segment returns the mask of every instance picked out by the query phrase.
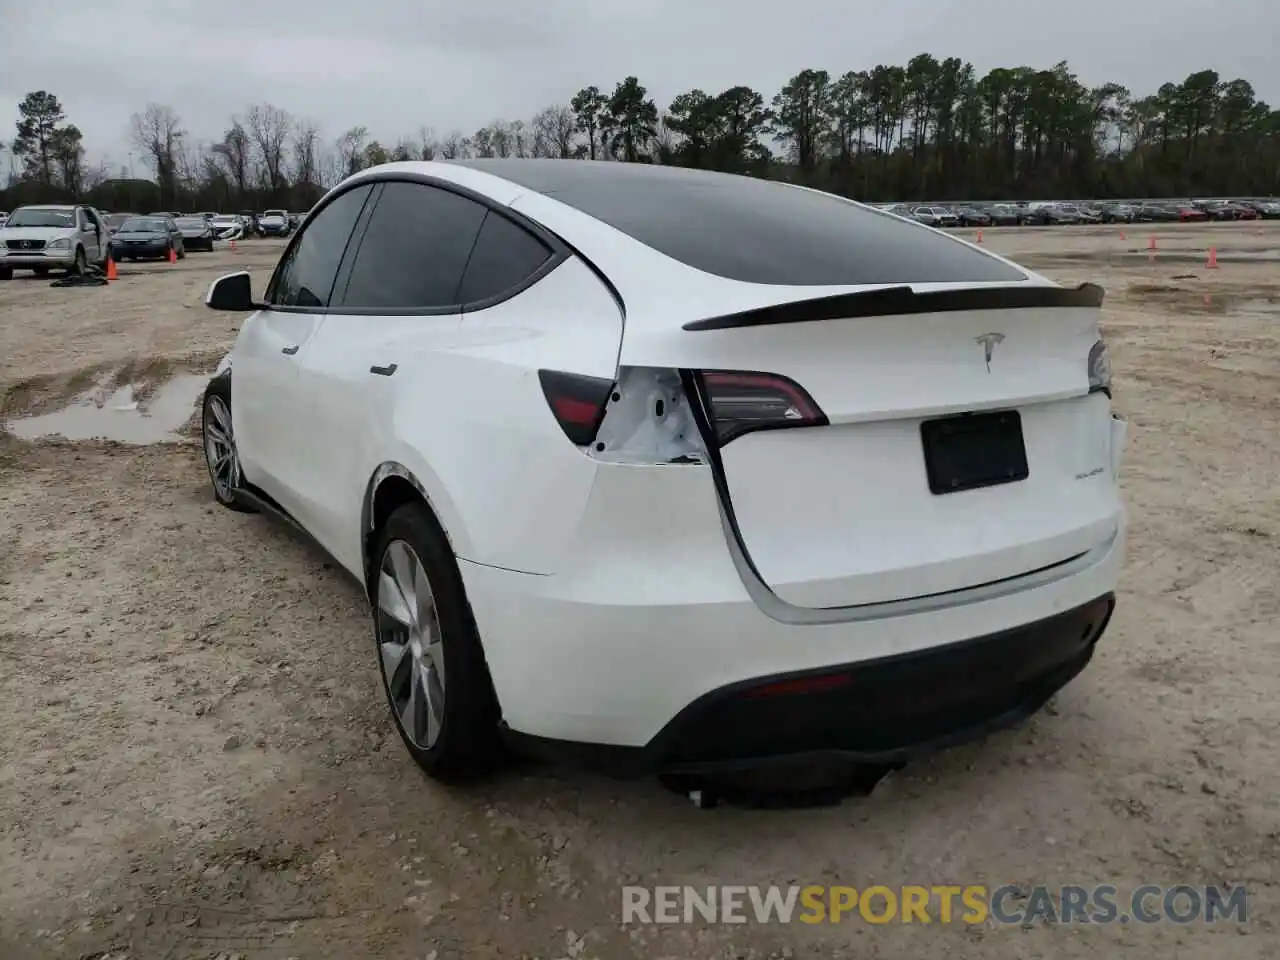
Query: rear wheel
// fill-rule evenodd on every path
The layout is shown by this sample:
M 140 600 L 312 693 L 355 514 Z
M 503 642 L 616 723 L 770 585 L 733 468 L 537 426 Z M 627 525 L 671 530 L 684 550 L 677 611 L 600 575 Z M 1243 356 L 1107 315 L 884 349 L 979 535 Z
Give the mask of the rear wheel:
M 50 268 L 46 266 L 38 266 L 33 268 L 34 275 L 40 277 L 47 277 L 50 271 Z
M 10 267 L 4 266 L 6 267 L 0 267 L 0 281 L 7 281 L 13 279 L 13 269 Z
M 453 553 L 433 516 L 422 503 L 408 503 L 393 511 L 376 538 L 371 584 L 376 652 L 387 701 L 397 730 L 414 761 L 432 778 L 448 782 L 482 775 L 492 769 L 501 753 L 498 736 L 499 710 L 479 637 Z

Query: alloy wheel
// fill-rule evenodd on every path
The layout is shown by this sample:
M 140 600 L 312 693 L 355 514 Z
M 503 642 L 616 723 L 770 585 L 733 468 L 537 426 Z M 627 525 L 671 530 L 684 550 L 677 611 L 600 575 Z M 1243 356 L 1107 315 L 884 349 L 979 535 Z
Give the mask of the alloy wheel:
M 403 540 L 392 540 L 386 547 L 379 566 L 377 588 L 376 635 L 381 673 L 395 714 L 405 736 L 420 749 L 430 749 L 438 739 L 443 725 L 445 697 L 445 667 L 442 632 L 433 592 L 423 565 L 411 545 Z
M 235 442 L 231 413 L 223 398 L 215 395 L 206 400 L 207 413 L 204 424 L 204 442 L 207 462 L 211 478 L 220 499 L 231 500 L 235 491 L 241 484 L 241 474 Z

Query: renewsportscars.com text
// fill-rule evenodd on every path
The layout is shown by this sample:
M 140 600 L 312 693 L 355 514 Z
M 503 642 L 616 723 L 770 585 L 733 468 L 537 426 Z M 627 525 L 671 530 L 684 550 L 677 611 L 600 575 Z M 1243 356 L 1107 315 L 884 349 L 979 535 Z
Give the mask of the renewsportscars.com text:
M 1069 924 L 1246 922 L 1247 894 L 1245 887 L 1143 885 L 1125 894 L 1112 885 L 1046 887 L 961 885 L 847 886 L 787 886 L 726 885 L 697 888 L 685 886 L 623 887 L 622 920 L 624 924 L 735 923 L 820 924 L 857 921 L 874 924 L 902 923 L 1021 924 L 1036 922 Z

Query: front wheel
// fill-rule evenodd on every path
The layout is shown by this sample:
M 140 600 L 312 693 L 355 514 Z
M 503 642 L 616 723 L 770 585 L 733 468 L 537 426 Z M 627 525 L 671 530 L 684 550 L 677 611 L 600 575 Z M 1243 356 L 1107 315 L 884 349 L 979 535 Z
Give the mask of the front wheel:
M 373 605 L 375 648 L 387 701 L 397 730 L 414 761 L 432 778 L 448 783 L 489 773 L 501 754 L 498 734 L 499 710 L 479 636 L 455 559 L 440 526 L 422 503 L 409 503 L 394 510 L 376 537 L 370 588 Z
M 206 390 L 202 407 L 202 441 L 215 499 L 220 505 L 239 512 L 255 512 L 235 497 L 235 491 L 242 486 L 243 480 L 233 426 L 231 396 L 231 376 L 228 370 L 212 380 Z

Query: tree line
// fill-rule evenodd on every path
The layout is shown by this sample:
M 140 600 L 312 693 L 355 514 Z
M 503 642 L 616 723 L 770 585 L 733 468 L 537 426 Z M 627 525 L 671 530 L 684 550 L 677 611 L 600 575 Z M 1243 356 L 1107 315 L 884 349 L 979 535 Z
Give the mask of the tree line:
M 14 174 L 0 196 L 0 206 L 81 198 L 107 209 L 307 209 L 331 185 L 362 168 L 391 160 L 479 157 L 540 157 L 671 164 L 789 180 L 864 200 L 1091 198 L 1196 195 L 1271 195 L 1280 190 L 1280 112 L 1258 98 L 1250 82 L 1203 69 L 1140 98 L 1116 82 L 1088 87 L 1062 61 L 1049 68 L 996 68 L 981 76 L 964 60 L 920 54 L 903 66 L 885 65 L 835 76 L 824 70 L 802 69 L 771 97 L 744 85 L 716 92 L 684 91 L 661 110 L 637 77 L 627 77 L 611 89 L 589 86 L 527 120 L 497 120 L 467 135 L 460 130 L 440 137 L 427 124 L 389 144 L 373 138 L 363 125 L 326 138 L 319 125 L 264 102 L 233 116 L 217 141 L 199 141 L 186 131 L 175 107 L 154 102 L 130 118 L 128 136 L 150 175 L 137 179 L 108 164 L 87 167 L 82 134 L 50 91 L 30 92 L 20 104 L 16 138 L 8 143 Z

